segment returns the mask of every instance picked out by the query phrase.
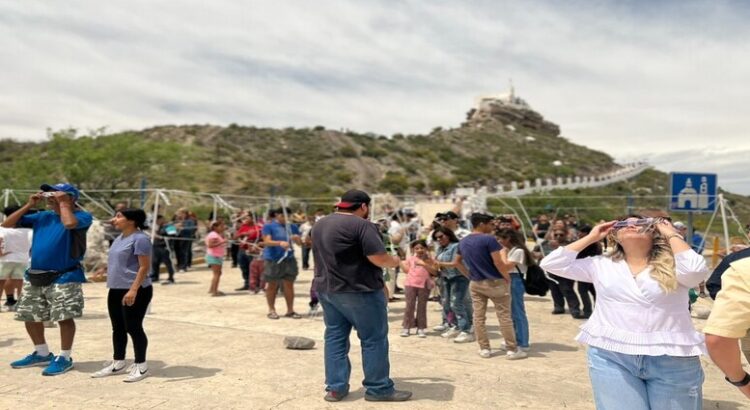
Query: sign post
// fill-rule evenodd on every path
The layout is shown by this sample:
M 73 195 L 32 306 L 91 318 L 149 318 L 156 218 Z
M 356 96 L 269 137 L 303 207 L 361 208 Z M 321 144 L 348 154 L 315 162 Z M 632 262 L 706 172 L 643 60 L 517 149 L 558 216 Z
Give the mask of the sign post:
M 693 212 L 715 212 L 718 199 L 718 192 L 717 174 L 689 173 L 682 173 L 674 172 L 670 174 L 670 197 L 669 210 L 672 212 L 687 212 L 687 223 L 688 231 L 686 241 L 694 248 L 693 237 Z

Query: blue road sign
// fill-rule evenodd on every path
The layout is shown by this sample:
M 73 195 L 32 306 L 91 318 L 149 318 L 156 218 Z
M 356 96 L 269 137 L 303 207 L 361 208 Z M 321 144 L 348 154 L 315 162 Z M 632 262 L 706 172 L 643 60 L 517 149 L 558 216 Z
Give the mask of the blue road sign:
M 670 211 L 680 211 L 713 212 L 716 208 L 716 201 L 718 193 L 717 174 L 689 173 L 670 173 L 670 174 Z

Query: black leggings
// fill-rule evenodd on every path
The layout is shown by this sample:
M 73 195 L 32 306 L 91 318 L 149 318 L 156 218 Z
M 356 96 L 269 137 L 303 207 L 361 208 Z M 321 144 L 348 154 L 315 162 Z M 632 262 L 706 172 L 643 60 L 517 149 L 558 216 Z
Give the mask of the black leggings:
M 108 295 L 108 309 L 112 327 L 112 338 L 114 353 L 113 360 L 124 360 L 128 341 L 128 333 L 133 340 L 135 356 L 135 363 L 142 363 L 146 361 L 146 353 L 148 342 L 146 335 L 143 328 L 143 320 L 148 306 L 153 296 L 153 290 L 152 285 L 144 288 L 139 289 L 134 303 L 131 307 L 123 305 L 122 300 L 129 289 L 110 289 Z

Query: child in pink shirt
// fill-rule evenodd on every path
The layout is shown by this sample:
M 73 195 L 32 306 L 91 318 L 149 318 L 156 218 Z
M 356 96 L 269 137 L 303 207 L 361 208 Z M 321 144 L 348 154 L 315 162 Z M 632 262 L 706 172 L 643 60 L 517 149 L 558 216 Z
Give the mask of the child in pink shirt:
M 410 333 L 410 328 L 417 327 L 417 337 L 426 337 L 427 319 L 427 303 L 431 289 L 435 286 L 431 276 L 433 261 L 429 253 L 427 243 L 423 240 L 418 240 L 411 243 L 411 251 L 412 255 L 402 262 L 402 269 L 406 272 L 405 289 L 406 308 L 405 309 L 401 335 L 403 337 L 408 337 Z
M 218 290 L 219 282 L 222 271 L 223 259 L 226 253 L 226 240 L 223 235 L 226 227 L 222 221 L 213 221 L 210 226 L 210 231 L 205 239 L 206 247 L 206 262 L 213 272 L 213 276 L 209 292 L 213 296 L 224 296 L 224 293 Z

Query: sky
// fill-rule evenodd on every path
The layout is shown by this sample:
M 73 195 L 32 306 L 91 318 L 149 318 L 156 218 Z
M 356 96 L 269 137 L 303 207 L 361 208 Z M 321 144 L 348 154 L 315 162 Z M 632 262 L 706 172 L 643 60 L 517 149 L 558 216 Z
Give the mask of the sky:
M 106 129 L 116 131 L 171 124 L 231 124 L 277 127 L 325 126 L 386 135 L 430 132 L 435 126 L 458 127 L 477 96 L 507 91 L 511 78 L 518 94 L 547 119 L 557 123 L 570 141 L 606 152 L 619 161 L 646 160 L 662 171 L 718 172 L 720 187 L 750 195 L 750 136 L 745 122 L 750 116 L 750 24 L 750 5 L 741 1 L 376 1 L 210 1 L 177 0 L 112 2 L 73 0 L 66 2 L 0 2 L 0 138 L 42 141 L 48 128 Z

